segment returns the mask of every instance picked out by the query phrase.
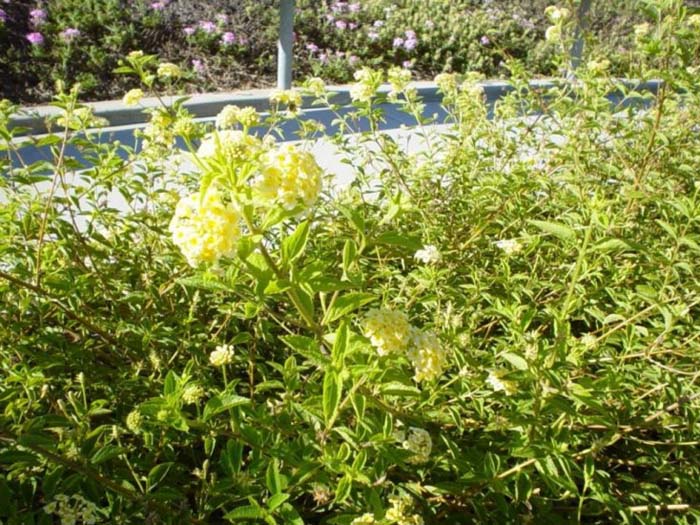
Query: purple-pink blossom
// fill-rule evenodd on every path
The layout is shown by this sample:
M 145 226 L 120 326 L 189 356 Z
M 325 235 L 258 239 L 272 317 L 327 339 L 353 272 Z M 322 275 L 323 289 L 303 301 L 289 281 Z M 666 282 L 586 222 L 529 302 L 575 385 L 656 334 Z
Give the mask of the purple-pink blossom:
M 370 30 L 367 35 L 370 40 L 375 40 L 379 38 L 379 34 L 375 31 L 374 30 Z
M 236 42 L 236 38 L 234 33 L 232 32 L 224 32 L 222 35 L 221 40 L 222 44 L 226 45 L 230 45 L 235 43 Z
M 335 23 L 336 28 L 341 30 L 345 30 L 347 27 L 347 23 L 343 20 L 337 20 Z
M 228 15 L 227 15 L 223 13 L 220 13 L 216 15 L 216 19 L 218 23 L 224 24 L 228 23 L 228 19 L 229 19 Z
M 2 9 L 0 9 L 0 22 L 2 23 L 6 22 L 7 18 L 7 16 L 6 12 Z
M 75 28 L 67 28 L 59 33 L 60 36 L 64 41 L 69 42 L 76 38 L 81 34 L 79 30 Z
M 192 62 L 193 68 L 196 73 L 200 74 L 200 75 L 204 73 L 205 69 L 205 67 L 202 61 L 198 59 L 193 59 Z
M 394 48 L 398 48 L 403 46 L 405 41 L 404 40 L 402 37 L 395 37 L 393 41 L 392 45 Z
M 348 61 L 351 66 L 353 66 L 357 64 L 358 63 L 360 59 L 355 55 L 351 55 L 348 57 Z
M 314 43 L 309 43 L 307 44 L 306 45 L 306 49 L 312 53 L 315 53 L 319 51 L 319 46 L 318 46 Z
M 348 5 L 348 10 L 355 13 L 360 11 L 361 5 L 360 7 L 360 3 L 353 3 Z
M 191 36 L 195 33 L 196 29 L 193 27 L 191 26 L 187 26 L 183 28 L 183 32 L 184 32 L 186 36 Z
M 358 25 L 358 24 L 354 22 L 350 22 L 348 25 L 348 27 L 350 30 L 354 30 L 357 29 Z
M 321 53 L 318 58 L 321 63 L 324 64 L 328 63 L 328 55 L 325 53 Z
M 39 26 L 46 22 L 47 17 L 47 13 L 44 9 L 36 8 L 29 11 L 30 20 L 30 24 L 34 27 Z
M 485 46 L 488 46 L 491 42 L 488 36 L 484 35 L 480 38 L 480 43 Z
M 384 26 L 384 21 L 380 20 L 376 20 L 373 24 L 374 27 L 376 28 L 380 28 Z
M 409 69 L 413 66 L 412 61 L 408 60 L 404 61 L 403 60 L 402 67 L 406 69 Z
M 199 27 L 206 33 L 212 33 L 216 32 L 217 28 L 216 24 L 208 20 L 203 20 L 199 22 Z
M 413 50 L 417 47 L 418 43 L 417 39 L 414 39 L 410 38 L 405 40 L 404 44 L 404 48 L 409 51 Z
M 39 32 L 31 32 L 26 35 L 26 39 L 33 45 L 39 46 L 43 44 L 44 43 L 44 39 L 43 35 Z

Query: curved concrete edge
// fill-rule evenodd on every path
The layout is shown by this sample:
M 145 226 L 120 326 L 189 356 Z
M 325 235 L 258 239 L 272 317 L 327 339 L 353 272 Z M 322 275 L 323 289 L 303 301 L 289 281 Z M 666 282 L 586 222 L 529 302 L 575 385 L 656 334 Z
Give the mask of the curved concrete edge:
M 143 98 L 139 106 L 126 106 L 119 100 L 86 103 L 93 111 L 96 116 L 106 119 L 109 125 L 104 128 L 116 128 L 124 126 L 137 126 L 148 121 L 148 114 L 144 111 L 164 104 L 171 105 L 178 99 L 187 98 L 183 105 L 195 118 L 202 119 L 215 117 L 225 105 L 250 106 L 263 113 L 270 110 L 269 97 L 277 90 L 273 89 L 258 89 L 255 90 Z M 62 110 L 52 105 L 43 105 L 23 108 L 10 119 L 9 128 L 17 130 L 16 137 L 47 133 L 47 119 L 60 114 Z M 481 82 L 488 103 L 492 103 L 514 89 L 508 81 L 492 80 Z M 443 98 L 434 82 L 412 82 L 422 100 L 427 103 L 440 102 Z M 350 104 L 350 85 L 328 86 L 328 91 L 333 94 L 331 102 L 338 106 L 346 106 Z M 656 92 L 662 81 L 655 80 L 644 82 L 633 80 L 621 80 L 625 86 L 634 90 Z M 572 81 L 564 79 L 542 79 L 529 82 L 532 89 L 545 89 L 566 85 Z M 304 97 L 302 110 L 310 110 L 317 109 L 312 97 Z M 387 84 L 380 89 L 380 93 L 388 93 L 390 89 Z
M 261 112 L 270 111 L 269 97 L 276 89 L 258 89 L 254 90 L 143 98 L 139 106 L 127 106 L 120 100 L 84 103 L 91 108 L 96 116 L 106 119 L 111 127 L 125 126 L 145 123 L 149 119 L 144 110 L 157 107 L 162 104 L 171 105 L 178 99 L 188 98 L 183 105 L 196 118 L 208 118 L 216 116 L 225 105 L 250 106 Z M 26 106 L 10 119 L 10 129 L 20 128 L 18 135 L 47 133 L 47 119 L 60 114 L 62 110 L 51 105 Z M 412 82 L 424 102 L 432 102 L 442 100 L 434 82 Z M 351 104 L 350 85 L 328 86 L 328 92 L 334 94 L 331 100 L 335 105 L 343 106 Z M 512 88 L 507 81 L 487 81 L 482 83 L 488 99 L 496 99 Z M 312 97 L 304 97 L 302 109 L 315 109 Z M 552 80 L 534 81 L 533 85 L 544 87 L 554 85 Z M 388 93 L 390 89 L 387 84 L 380 89 L 380 93 Z

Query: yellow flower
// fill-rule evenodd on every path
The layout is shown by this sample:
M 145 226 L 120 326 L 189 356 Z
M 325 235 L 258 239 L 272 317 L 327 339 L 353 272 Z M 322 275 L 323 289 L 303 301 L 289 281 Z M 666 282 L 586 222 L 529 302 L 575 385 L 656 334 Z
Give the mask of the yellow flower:
M 634 26 L 634 32 L 636 39 L 640 39 L 648 35 L 651 30 L 651 28 L 650 24 L 645 22 Z
M 249 161 L 257 157 L 263 147 L 262 142 L 257 138 L 239 130 L 222 130 L 217 132 L 211 133 L 204 137 L 197 152 L 197 156 L 201 158 L 209 158 L 218 156 L 230 163 L 245 161 Z
M 167 79 L 180 77 L 182 74 L 180 67 L 175 64 L 167 62 L 165 62 L 158 65 L 157 72 L 158 77 Z
M 552 43 L 561 40 L 561 29 L 559 25 L 554 25 L 547 28 L 545 32 L 545 40 Z
M 312 154 L 297 149 L 294 145 L 285 144 L 263 156 L 260 176 L 255 183 L 255 190 L 262 206 L 279 205 L 288 210 L 292 210 L 301 205 L 307 208 L 312 206 L 320 194 L 322 182 L 322 171 Z
M 136 51 L 131 51 L 127 56 L 127 58 L 131 59 L 135 59 L 143 57 L 144 55 L 143 51 L 139 50 L 134 50 Z
M 417 464 L 426 462 L 429 460 L 432 449 L 432 440 L 429 433 L 425 430 L 420 428 L 411 427 L 408 432 L 407 438 L 403 443 L 403 448 L 413 453 L 415 455 L 409 459 L 409 462 Z
M 185 404 L 196 404 L 205 394 L 204 389 L 200 385 L 192 384 L 186 386 L 182 394 L 182 399 Z
M 550 5 L 545 10 L 545 14 L 550 21 L 554 23 L 557 23 L 562 20 L 568 18 L 570 11 L 566 8 L 560 8 L 556 6 Z
M 380 356 L 406 351 L 410 340 L 411 326 L 405 313 L 385 309 L 372 309 L 366 315 L 364 321 L 364 333 L 368 337 Z
M 366 513 L 358 517 L 353 520 L 350 525 L 374 525 L 376 522 L 373 513 Z
M 438 338 L 433 332 L 422 332 L 417 329 L 411 328 L 410 344 L 407 356 L 414 366 L 415 372 L 414 379 L 419 382 L 427 380 L 429 381 L 438 378 L 442 373 L 446 359 L 446 353 L 442 347 Z
M 320 98 L 324 96 L 326 91 L 326 87 L 324 81 L 320 78 L 314 77 L 310 78 L 305 82 L 304 87 L 316 97 Z
M 232 105 L 226 105 L 216 117 L 216 127 L 219 129 L 231 128 L 237 124 L 241 124 L 245 129 L 256 125 L 259 123 L 259 117 L 257 111 L 252 107 L 240 107 Z
M 412 78 L 412 74 L 410 70 L 397 67 L 391 67 L 388 72 L 388 81 L 391 87 L 390 96 L 396 97 L 397 95 L 406 91 Z
M 124 96 L 123 99 L 123 103 L 128 106 L 133 106 L 138 104 L 141 100 L 144 95 L 143 91 L 137 88 L 129 90 Z
M 383 73 L 375 71 L 368 67 L 364 67 L 354 73 L 354 78 L 357 82 L 350 87 L 350 96 L 353 101 L 366 103 L 370 102 L 380 86 L 382 82 Z
M 442 73 L 436 76 L 434 80 L 440 91 L 444 94 L 451 94 L 457 91 L 457 76 L 452 73 Z
M 696 27 L 700 28 L 700 14 L 696 14 L 689 16 L 687 20 L 688 25 L 692 27 Z
M 126 422 L 126 426 L 132 433 L 137 433 L 141 430 L 143 422 L 143 417 L 138 409 L 134 409 L 127 415 Z
M 229 345 L 220 345 L 209 355 L 209 360 L 212 365 L 216 367 L 220 367 L 231 363 L 233 359 L 234 353 L 233 347 Z
M 288 112 L 291 116 L 298 114 L 301 109 L 303 100 L 301 95 L 298 91 L 292 90 L 279 90 L 272 93 L 269 99 L 271 104 L 276 106 L 285 105 L 287 108 Z
M 200 195 L 196 194 L 180 199 L 170 225 L 173 241 L 181 251 L 191 266 L 195 267 L 202 263 L 215 263 L 222 257 L 233 255 L 240 235 L 240 214 L 229 204 L 225 204 L 215 190 L 210 190 L 200 202 Z

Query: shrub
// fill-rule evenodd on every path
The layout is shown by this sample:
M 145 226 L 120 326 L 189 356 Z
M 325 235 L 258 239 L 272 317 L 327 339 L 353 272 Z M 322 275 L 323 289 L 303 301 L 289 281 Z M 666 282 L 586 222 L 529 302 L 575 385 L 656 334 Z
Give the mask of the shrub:
M 513 90 L 492 108 L 486 106 L 478 74 L 439 76 L 450 126 L 434 128 L 404 70 L 389 70 L 386 90 L 376 90 L 386 74 L 365 68 L 352 90 L 353 110 L 341 113 L 317 80 L 306 84 L 350 132 L 364 118 L 371 131 L 329 137 L 357 175 L 347 188 L 332 188 L 310 152 L 310 141 L 283 145 L 272 138 L 281 123 L 298 118 L 298 92 L 276 93 L 263 138 L 253 132 L 258 114 L 227 108 L 214 128 L 194 122 L 180 103 L 152 110 L 139 151 L 98 141 L 89 107 L 78 104 L 76 90 L 56 96 L 58 132 L 39 139 L 53 151 L 53 161 L 22 166 L 7 120 L 16 107 L 2 103 L 3 168 L 0 291 L 1 324 L 0 515 L 6 523 L 101 522 L 431 523 L 576 522 L 657 523 L 670 511 L 680 524 L 697 520 L 698 480 L 698 269 L 700 202 L 698 193 L 700 93 L 697 78 L 698 23 L 674 0 L 649 4 L 653 25 L 638 27 L 634 75 L 639 81 L 662 80 L 655 94 L 609 75 L 606 63 L 594 49 L 575 79 L 535 90 L 518 61 L 510 62 Z M 386 100 L 413 116 L 424 147 L 410 154 L 393 135 L 377 131 Z M 140 78 L 144 90 L 172 83 L 154 57 L 135 53 L 120 68 Z M 565 11 L 550 11 L 550 42 L 563 62 L 573 26 Z M 301 138 L 316 136 L 318 127 L 306 122 Z M 67 152 L 70 143 L 90 165 Z M 176 137 L 188 147 L 185 154 L 174 145 Z

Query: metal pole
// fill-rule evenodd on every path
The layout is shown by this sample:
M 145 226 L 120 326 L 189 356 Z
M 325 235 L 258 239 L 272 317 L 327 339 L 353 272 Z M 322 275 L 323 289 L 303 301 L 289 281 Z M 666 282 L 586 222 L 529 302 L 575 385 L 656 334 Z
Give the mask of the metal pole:
M 280 0 L 280 27 L 278 43 L 278 88 L 282 90 L 291 89 L 292 83 L 293 42 L 294 15 L 295 7 L 295 0 Z
M 575 39 L 570 52 L 570 66 L 573 73 L 580 65 L 582 59 L 584 44 L 584 37 L 583 33 L 587 26 L 587 15 L 591 6 L 592 0 L 581 0 L 577 11 L 577 15 L 575 34 Z

